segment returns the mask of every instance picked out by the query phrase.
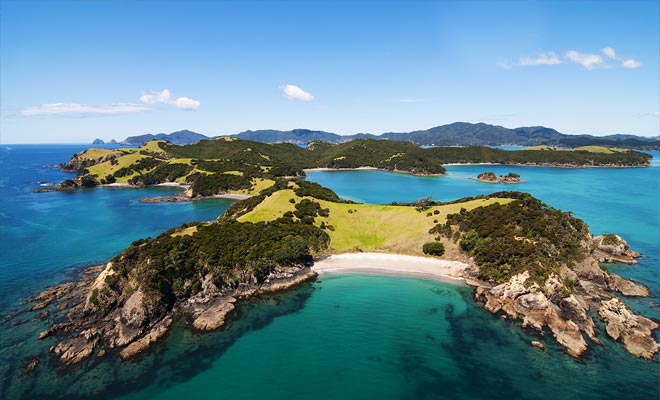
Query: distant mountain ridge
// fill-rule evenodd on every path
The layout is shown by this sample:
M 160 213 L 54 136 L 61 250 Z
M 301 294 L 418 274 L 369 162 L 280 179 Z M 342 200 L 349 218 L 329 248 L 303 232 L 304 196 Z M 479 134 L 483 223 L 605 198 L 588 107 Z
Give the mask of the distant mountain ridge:
M 341 143 L 362 138 L 385 139 L 399 141 L 409 141 L 421 146 L 460 146 L 483 145 L 515 145 L 526 146 L 545 145 L 574 147 L 590 145 L 631 147 L 632 148 L 660 148 L 660 139 L 630 135 L 618 134 L 600 137 L 589 135 L 571 135 L 560 133 L 554 129 L 541 126 L 510 128 L 482 123 L 455 122 L 451 124 L 438 126 L 425 130 L 420 130 L 409 132 L 387 132 L 380 135 L 366 134 L 362 133 L 353 135 L 340 135 L 328 132 L 302 129 L 296 129 L 288 131 L 268 130 L 245 131 L 231 136 L 241 139 L 272 143 L 283 142 L 298 144 L 304 144 L 318 140 L 333 143 Z
M 208 136 L 187 130 L 183 130 L 179 131 L 176 131 L 169 134 L 162 133 L 154 134 L 147 134 L 127 137 L 121 144 L 128 145 L 141 145 L 146 142 L 156 139 L 157 140 L 166 140 L 171 143 L 179 145 L 192 144 L 199 142 L 200 140 L 211 139 Z
M 660 137 L 651 138 L 625 134 L 618 134 L 603 136 L 563 134 L 554 129 L 541 126 L 510 128 L 482 123 L 455 122 L 451 124 L 437 126 L 429 129 L 406 132 L 387 132 L 380 135 L 361 133 L 350 135 L 341 135 L 320 130 L 296 129 L 285 131 L 268 129 L 264 130 L 250 130 L 227 136 L 247 140 L 269 143 L 282 143 L 305 144 L 315 141 L 321 141 L 331 143 L 342 143 L 357 139 L 383 139 L 412 142 L 421 146 L 463 146 L 486 145 L 510 145 L 529 146 L 544 145 L 570 147 L 576 147 L 594 145 L 610 147 L 621 147 L 641 149 L 660 149 Z M 130 145 L 140 145 L 153 139 L 164 140 L 176 145 L 192 144 L 212 138 L 189 130 L 182 130 L 167 134 L 163 133 L 132 136 L 125 139 L 121 144 Z

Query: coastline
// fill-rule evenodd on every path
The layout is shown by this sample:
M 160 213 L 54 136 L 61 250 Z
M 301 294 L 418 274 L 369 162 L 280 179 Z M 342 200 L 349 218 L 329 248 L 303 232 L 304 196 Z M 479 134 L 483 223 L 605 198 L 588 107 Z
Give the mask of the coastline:
M 342 254 L 332 255 L 316 262 L 311 269 L 320 275 L 349 274 L 370 274 L 390 276 L 401 276 L 420 277 L 455 283 L 465 283 L 464 274 L 470 265 L 462 262 L 428 257 L 383 253 L 344 253 Z

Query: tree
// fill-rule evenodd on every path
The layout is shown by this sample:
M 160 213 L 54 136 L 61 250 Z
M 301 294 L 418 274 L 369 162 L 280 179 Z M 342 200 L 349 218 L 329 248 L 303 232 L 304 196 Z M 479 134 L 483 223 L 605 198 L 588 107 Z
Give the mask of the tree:
M 444 254 L 445 250 L 444 246 L 442 243 L 438 242 L 428 242 L 423 245 L 423 250 L 424 254 L 427 254 L 435 256 L 441 256 Z

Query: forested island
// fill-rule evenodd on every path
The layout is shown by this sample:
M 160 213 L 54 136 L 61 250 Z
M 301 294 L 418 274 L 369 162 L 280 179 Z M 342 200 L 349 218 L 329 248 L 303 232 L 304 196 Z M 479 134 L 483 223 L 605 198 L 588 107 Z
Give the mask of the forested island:
M 476 178 L 470 178 L 480 182 L 489 183 L 501 183 L 512 184 L 521 183 L 520 175 L 515 173 L 508 173 L 507 175 L 498 177 L 494 172 L 489 171 L 489 172 L 480 173 Z
M 93 148 L 76 154 L 62 166 L 64 170 L 78 172 L 77 178 L 62 182 L 58 187 L 59 191 L 104 184 L 122 184 L 140 186 L 171 182 L 190 185 L 189 197 L 217 195 L 223 193 L 255 194 L 281 177 L 305 177 L 305 170 L 318 168 L 341 169 L 370 168 L 421 175 L 442 175 L 447 173 L 443 165 L 461 163 L 486 163 L 516 165 L 540 165 L 560 167 L 644 167 L 650 165 L 651 155 L 630 150 L 623 151 L 600 151 L 594 148 L 568 151 L 536 149 L 509 151 L 487 147 L 444 147 L 422 148 L 411 143 L 386 140 L 361 139 L 339 144 L 313 142 L 306 148 L 284 143 L 272 144 L 229 138 L 221 138 L 214 140 L 204 140 L 192 145 L 178 146 L 162 141 L 152 141 L 139 148 L 131 148 L 110 150 Z
M 143 185 L 167 182 L 188 182 L 191 197 L 243 190 L 247 199 L 236 202 L 214 222 L 186 224 L 134 243 L 106 264 L 88 269 L 77 282 L 66 282 L 31 298 L 27 312 L 51 311 L 59 322 L 39 335 L 39 341 L 53 336 L 58 342 L 50 349 L 60 365 L 68 366 L 111 355 L 129 359 L 142 354 L 165 335 L 176 318 L 188 318 L 192 329 L 203 332 L 222 328 L 238 300 L 286 289 L 316 278 L 315 263 L 333 254 L 373 252 L 433 257 L 462 266 L 453 274 L 475 288 L 475 298 L 488 311 L 519 322 L 542 335 L 546 327 L 572 357 L 581 357 L 589 343 L 600 343 L 593 314 L 606 324 L 606 333 L 634 356 L 651 359 L 660 348 L 652 333 L 659 325 L 629 309 L 613 292 L 628 296 L 649 296 L 648 288 L 608 272 L 598 262 L 633 262 L 638 255 L 617 234 L 593 237 L 585 224 L 570 213 L 555 210 L 525 192 L 501 192 L 440 203 L 427 198 L 412 203 L 362 204 L 344 200 L 330 189 L 299 179 L 309 167 L 355 168 L 364 166 L 417 173 L 444 173 L 441 162 L 497 155 L 511 161 L 528 153 L 533 160 L 562 152 L 536 150 L 508 152 L 484 148 L 462 148 L 450 157 L 450 149 L 423 149 L 408 143 L 366 140 L 337 145 L 318 143 L 306 149 L 284 144 L 267 144 L 237 140 L 216 140 L 182 147 L 154 141 L 136 150 L 89 150 L 75 155 L 64 168 L 79 171 L 79 186 L 94 186 L 99 178 Z M 646 165 L 649 157 L 638 152 L 592 153 L 565 152 L 576 162 Z M 550 156 L 544 162 L 559 162 Z

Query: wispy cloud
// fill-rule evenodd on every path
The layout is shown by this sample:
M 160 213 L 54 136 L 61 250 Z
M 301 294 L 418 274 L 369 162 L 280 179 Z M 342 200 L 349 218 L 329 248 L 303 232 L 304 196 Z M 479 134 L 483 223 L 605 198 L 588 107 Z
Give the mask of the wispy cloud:
M 606 47 L 602 49 L 602 53 L 609 58 L 617 60 L 619 59 L 616 52 L 613 48 L 609 47 Z
M 509 69 L 513 67 L 535 66 L 542 65 L 553 65 L 562 64 L 562 61 L 559 56 L 555 52 L 551 51 L 545 51 L 540 53 L 535 57 L 520 57 L 517 62 L 499 62 L 498 66 L 505 69 Z
M 585 69 L 589 70 L 593 70 L 595 68 L 599 68 L 608 67 L 601 56 L 596 54 L 580 53 L 574 50 L 566 52 L 565 58 L 572 62 L 582 65 Z
M 632 69 L 636 69 L 641 67 L 642 65 L 639 61 L 632 59 L 626 59 L 622 61 L 621 65 L 623 68 Z
M 619 56 L 615 49 L 611 47 L 606 47 L 601 50 L 602 54 L 582 53 L 575 50 L 569 50 L 561 58 L 556 51 L 544 51 L 533 57 L 522 56 L 515 62 L 500 62 L 496 64 L 501 68 L 506 69 L 510 69 L 514 67 L 520 67 L 546 65 L 558 65 L 567 62 L 581 65 L 584 69 L 589 70 L 613 67 L 605 61 L 612 60 L 619 62 L 620 67 L 630 69 L 640 68 L 643 65 L 638 61 L 631 58 L 623 58 Z
M 74 103 L 49 103 L 33 107 L 24 108 L 20 110 L 20 114 L 27 117 L 36 116 L 71 116 L 110 115 L 117 115 L 135 113 L 151 110 L 151 107 L 138 104 L 119 103 L 104 105 L 90 105 Z
M 628 69 L 636 69 L 642 66 L 641 62 L 631 58 L 622 58 L 618 55 L 614 49 L 610 47 L 607 47 L 602 50 L 602 53 L 612 60 L 620 61 L 621 67 Z
M 170 91 L 167 88 L 159 92 L 153 92 L 145 93 L 139 98 L 143 103 L 150 104 L 155 104 L 160 103 L 165 104 L 172 105 L 180 109 L 189 110 L 196 110 L 201 106 L 201 102 L 187 97 L 182 97 L 174 98 Z
M 315 97 L 311 94 L 305 91 L 296 85 L 287 84 L 280 87 L 284 96 L 290 99 L 295 100 L 306 102 L 310 102 L 314 100 Z
M 542 52 L 536 57 L 521 57 L 519 60 L 517 65 L 522 66 L 551 65 L 554 65 L 563 63 L 555 52 L 549 51 L 551 52 Z
M 399 99 L 400 104 L 401 103 L 415 103 L 424 102 L 425 100 L 426 99 L 418 98 L 414 98 L 406 97 Z

